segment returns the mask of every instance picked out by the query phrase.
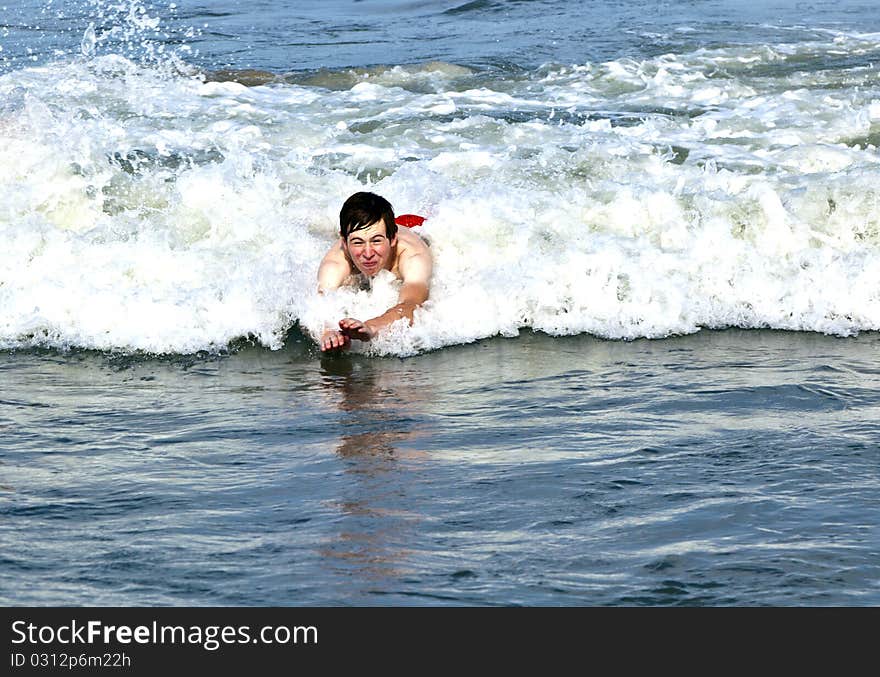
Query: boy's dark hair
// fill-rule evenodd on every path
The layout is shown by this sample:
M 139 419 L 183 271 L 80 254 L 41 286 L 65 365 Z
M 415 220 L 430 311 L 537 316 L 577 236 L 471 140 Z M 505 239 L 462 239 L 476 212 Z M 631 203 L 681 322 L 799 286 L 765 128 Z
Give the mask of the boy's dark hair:
M 396 236 L 397 226 L 392 206 L 385 198 L 370 192 L 359 192 L 350 196 L 343 205 L 340 212 L 340 234 L 344 240 L 353 232 L 367 228 L 380 220 L 384 221 L 386 228 L 386 236 L 390 241 Z

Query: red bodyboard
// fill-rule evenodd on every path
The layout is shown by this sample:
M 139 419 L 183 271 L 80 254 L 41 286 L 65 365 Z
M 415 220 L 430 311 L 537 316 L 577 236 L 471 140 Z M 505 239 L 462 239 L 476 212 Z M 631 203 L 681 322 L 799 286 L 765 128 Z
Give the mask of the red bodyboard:
M 410 228 L 422 225 L 426 218 L 415 214 L 403 214 L 396 217 L 395 221 L 397 225 Z

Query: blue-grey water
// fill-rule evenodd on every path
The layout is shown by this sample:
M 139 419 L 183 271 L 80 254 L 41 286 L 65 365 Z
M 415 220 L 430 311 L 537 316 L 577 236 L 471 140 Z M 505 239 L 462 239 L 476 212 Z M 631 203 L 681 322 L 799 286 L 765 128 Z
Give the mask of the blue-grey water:
M 6 605 L 876 605 L 880 603 L 880 241 L 876 191 L 880 121 L 880 15 L 870 3 L 692 1 L 194 2 L 89 2 L 19 2 L 0 13 L 0 182 L 6 195 L 0 216 L 0 528 L 0 602 Z M 323 358 L 310 335 L 326 309 L 313 299 L 314 268 L 332 237 L 340 197 L 363 186 L 391 195 L 399 211 L 421 211 L 438 263 L 431 300 L 414 327 L 375 349 Z
M 875 605 L 880 594 L 878 427 L 880 374 L 877 337 L 838 339 L 810 334 L 736 330 L 657 341 L 609 342 L 586 337 L 497 339 L 411 358 L 320 358 L 299 338 L 278 352 L 247 348 L 230 357 L 147 360 L 96 354 L 13 353 L 2 356 L 3 458 L 2 587 L 5 604 L 142 605 L 403 605 L 416 604 L 520 605 L 691 604 L 718 605 Z

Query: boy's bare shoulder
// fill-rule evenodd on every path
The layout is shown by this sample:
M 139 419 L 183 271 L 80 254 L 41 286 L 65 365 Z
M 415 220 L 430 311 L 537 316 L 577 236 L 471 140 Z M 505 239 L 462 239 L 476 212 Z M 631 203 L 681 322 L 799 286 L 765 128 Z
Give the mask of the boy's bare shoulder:
M 398 230 L 398 243 L 397 262 L 392 272 L 406 284 L 423 284 L 427 290 L 432 273 L 433 265 L 433 258 L 427 243 L 420 236 L 405 228 Z
M 319 267 L 318 274 L 318 283 L 319 291 L 325 291 L 335 289 L 341 286 L 348 284 L 352 273 L 352 268 L 346 256 L 340 239 L 335 243 L 325 255 Z
M 405 227 L 400 227 L 397 232 L 399 253 L 407 255 L 424 254 L 430 256 L 430 250 L 426 241 L 421 237 L 410 229 Z

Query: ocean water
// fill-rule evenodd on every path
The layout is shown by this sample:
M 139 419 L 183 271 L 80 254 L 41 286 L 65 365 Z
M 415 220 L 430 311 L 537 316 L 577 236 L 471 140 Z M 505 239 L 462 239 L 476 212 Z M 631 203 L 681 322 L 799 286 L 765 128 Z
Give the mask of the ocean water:
M 880 14 L 867 2 L 644 1 L 612 3 L 563 1 L 214 3 L 83 0 L 0 6 L 0 512 L 0 599 L 6 604 L 223 605 L 876 605 L 880 600 L 878 396 L 880 105 Z M 312 339 L 324 322 L 379 313 L 397 297 L 393 280 L 317 298 L 315 268 L 334 238 L 341 201 L 363 188 L 388 196 L 398 213 L 419 212 L 436 262 L 431 296 L 415 320 L 344 356 L 320 356 Z

